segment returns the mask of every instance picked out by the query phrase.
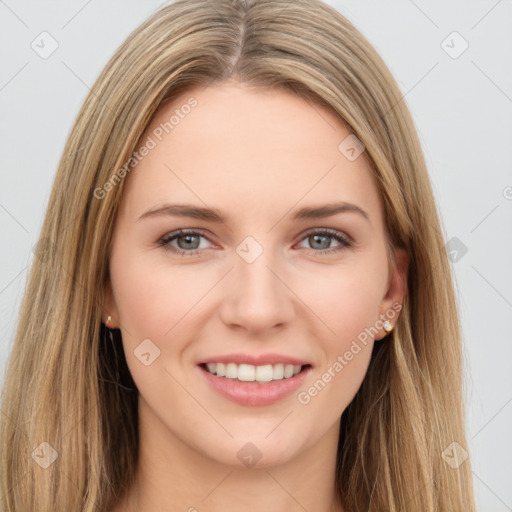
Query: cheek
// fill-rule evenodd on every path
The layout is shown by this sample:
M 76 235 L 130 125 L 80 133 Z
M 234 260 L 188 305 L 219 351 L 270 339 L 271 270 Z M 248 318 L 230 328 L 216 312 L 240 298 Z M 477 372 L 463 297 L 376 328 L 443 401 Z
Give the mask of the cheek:
M 322 359 L 314 377 L 300 392 L 297 397 L 299 403 L 305 406 L 304 414 L 323 415 L 322 421 L 326 426 L 337 419 L 350 403 L 359 389 L 366 375 L 374 343 L 373 336 L 377 333 L 370 331 L 378 316 L 378 305 L 377 294 L 371 294 L 371 290 L 359 287 L 355 290 L 346 281 L 344 286 L 340 285 L 335 297 L 331 296 L 324 306 L 322 319 L 330 328 L 323 330 L 324 334 L 317 337 L 322 346 Z M 323 305 L 317 301 L 316 305 L 320 311 Z
M 358 265 L 340 266 L 325 273 L 317 272 L 303 281 L 302 296 L 307 297 L 307 303 L 311 310 L 321 319 L 323 324 L 316 337 L 322 345 L 323 356 L 316 378 L 299 398 L 299 402 L 306 404 L 314 400 L 317 407 L 322 410 L 329 410 L 334 418 L 344 410 L 353 398 L 365 377 L 373 348 L 376 322 L 379 318 L 379 308 L 382 301 L 385 281 L 387 277 L 385 259 L 383 264 L 377 256 L 365 260 L 361 258 Z
M 186 317 L 187 312 L 200 301 L 210 286 L 207 278 L 199 272 L 191 272 L 189 268 L 172 267 L 160 262 L 156 265 L 143 255 L 137 256 L 124 255 L 120 257 L 113 252 L 111 263 L 111 276 L 120 323 L 125 329 L 129 336 L 162 338 L 179 322 Z
M 297 286 L 302 288 L 298 294 L 306 299 L 306 303 L 314 314 L 323 321 L 325 326 L 323 339 L 334 348 L 341 349 L 348 342 L 359 335 L 366 328 L 373 326 L 378 318 L 379 310 L 383 297 L 386 274 L 386 267 L 375 258 L 367 258 L 364 262 L 362 258 L 357 265 L 343 265 L 332 267 L 321 272 L 317 270 L 312 271 L 310 275 L 302 275 L 301 284 L 297 280 Z
M 196 310 L 200 309 L 201 299 L 211 286 L 210 281 L 204 273 L 190 271 L 192 267 L 183 266 L 183 268 L 162 262 L 156 263 L 145 254 L 120 250 L 112 252 L 111 265 L 111 277 L 122 335 L 123 345 L 129 370 L 145 400 L 157 408 L 167 400 L 177 400 L 180 395 L 180 389 L 167 371 L 174 375 L 176 367 L 180 367 L 182 355 L 190 337 L 190 330 L 195 328 L 193 320 Z

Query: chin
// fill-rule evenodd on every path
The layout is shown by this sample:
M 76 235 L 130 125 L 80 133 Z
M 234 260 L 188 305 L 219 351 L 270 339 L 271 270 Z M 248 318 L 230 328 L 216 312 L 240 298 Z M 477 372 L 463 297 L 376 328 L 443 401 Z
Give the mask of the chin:
M 234 438 L 230 438 L 221 443 L 220 440 L 214 441 L 208 446 L 204 448 L 203 454 L 218 463 L 237 468 L 260 469 L 275 467 L 285 464 L 297 457 L 304 449 L 303 443 L 298 442 L 296 430 L 294 433 L 294 439 L 290 439 L 291 435 L 283 436 L 276 435 L 273 439 L 274 433 L 267 437 L 267 434 L 260 431 L 252 435 L 248 432 Z M 288 437 L 288 443 L 284 442 L 283 437 Z

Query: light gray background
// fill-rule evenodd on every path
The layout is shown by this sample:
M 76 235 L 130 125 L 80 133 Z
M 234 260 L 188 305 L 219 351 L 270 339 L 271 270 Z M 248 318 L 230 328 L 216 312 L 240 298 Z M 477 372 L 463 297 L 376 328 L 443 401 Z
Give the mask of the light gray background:
M 416 123 L 427 160 L 447 242 L 456 237 L 467 247 L 467 253 L 453 263 L 465 342 L 467 425 L 479 511 L 497 512 L 512 511 L 512 281 L 512 29 L 512 3 L 506 0 L 441 1 L 397 0 L 384 2 L 363 0 L 329 1 L 362 31 L 386 61 L 397 80 Z M 2 373 L 12 342 L 21 296 L 61 151 L 79 108 L 96 76 L 131 30 L 163 3 L 158 1 L 30 1 L 0 0 L 0 178 L 0 232 L 1 242 L 0 289 L 2 332 L 0 351 L 0 369 Z M 50 33 L 59 46 L 53 54 L 44 60 L 30 46 L 44 30 Z M 457 59 L 445 52 L 458 53 L 464 44 L 455 31 L 470 45 Z

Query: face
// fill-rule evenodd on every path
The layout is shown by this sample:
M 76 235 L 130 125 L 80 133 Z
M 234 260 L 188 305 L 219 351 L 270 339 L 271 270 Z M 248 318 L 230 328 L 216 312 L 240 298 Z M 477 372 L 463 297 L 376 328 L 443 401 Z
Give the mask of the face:
M 120 328 L 128 366 L 139 391 L 139 418 L 141 426 L 175 450 L 184 447 L 198 456 L 230 465 L 245 465 L 249 454 L 262 467 L 284 463 L 325 442 L 337 441 L 340 415 L 353 398 L 365 377 L 374 341 L 385 336 L 382 319 L 396 323 L 405 279 L 406 257 L 397 251 L 397 268 L 389 270 L 381 200 L 363 151 L 359 158 L 348 138 L 342 152 L 338 147 L 350 134 L 335 113 L 283 91 L 258 89 L 232 83 L 188 90 L 170 103 L 161 106 L 142 139 L 138 164 L 129 175 L 116 223 L 110 259 L 110 277 L 105 296 L 105 316 L 112 315 L 112 325 Z

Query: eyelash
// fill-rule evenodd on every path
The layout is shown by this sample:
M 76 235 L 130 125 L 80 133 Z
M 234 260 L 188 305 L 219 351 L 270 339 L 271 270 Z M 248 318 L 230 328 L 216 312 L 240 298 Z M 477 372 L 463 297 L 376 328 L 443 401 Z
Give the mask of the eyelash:
M 300 241 L 314 235 L 326 236 L 334 239 L 342 245 L 335 248 L 320 250 L 308 249 L 316 254 L 336 253 L 344 249 L 352 247 L 352 240 L 347 236 L 338 231 L 327 228 L 320 229 L 314 229 L 304 234 Z M 198 235 L 204 238 L 209 239 L 203 232 L 195 230 L 179 230 L 168 234 L 159 240 L 158 243 L 163 249 L 178 255 L 189 256 L 193 256 L 202 251 L 202 249 L 196 249 L 189 251 L 176 248 L 170 245 L 170 242 L 181 236 L 189 235 L 194 236 Z

